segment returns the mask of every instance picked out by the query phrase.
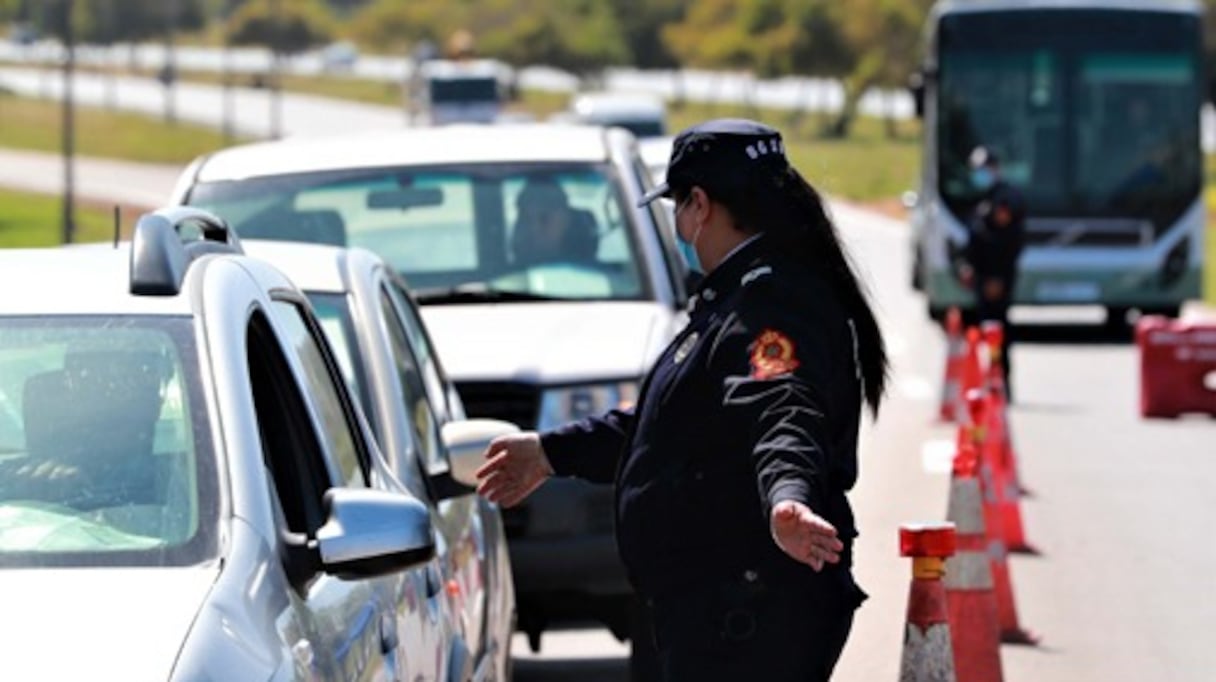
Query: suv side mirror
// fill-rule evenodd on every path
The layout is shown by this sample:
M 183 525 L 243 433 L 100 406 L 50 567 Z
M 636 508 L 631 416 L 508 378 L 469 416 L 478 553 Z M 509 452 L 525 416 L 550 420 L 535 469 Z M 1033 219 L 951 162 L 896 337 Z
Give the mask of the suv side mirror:
M 909 75 L 907 86 L 908 90 L 914 101 L 915 116 L 919 119 L 924 117 L 924 101 L 926 73 L 922 70 L 918 70 Z

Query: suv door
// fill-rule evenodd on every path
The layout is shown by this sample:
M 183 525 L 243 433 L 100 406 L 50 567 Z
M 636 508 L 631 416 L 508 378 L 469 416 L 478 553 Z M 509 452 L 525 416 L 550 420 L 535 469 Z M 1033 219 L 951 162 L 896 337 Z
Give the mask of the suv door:
M 284 646 L 293 653 L 299 677 L 341 680 L 392 678 L 439 679 L 439 661 L 413 650 L 407 658 L 399 636 L 397 605 L 418 602 L 404 597 L 425 589 L 425 570 L 399 573 L 376 579 L 345 580 L 320 572 L 296 569 L 292 548 L 307 538 L 314 537 L 325 520 L 323 496 L 332 487 L 361 488 L 377 480 L 360 416 L 355 410 L 319 328 L 302 298 L 286 292 L 271 303 L 272 321 L 259 313 L 252 317 L 248 332 L 248 362 L 265 461 L 273 479 L 284 562 L 294 589 L 287 596 L 288 608 L 277 621 Z M 279 343 L 290 344 L 298 361 L 297 373 Z

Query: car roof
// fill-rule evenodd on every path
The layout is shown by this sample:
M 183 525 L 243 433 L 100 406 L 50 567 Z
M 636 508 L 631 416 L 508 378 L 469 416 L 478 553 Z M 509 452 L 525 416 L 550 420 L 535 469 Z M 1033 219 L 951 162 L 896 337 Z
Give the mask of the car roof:
M 95 245 L 31 249 L 0 249 L 0 290 L 10 293 L 0 298 L 0 315 L 85 315 L 89 314 L 174 315 L 191 315 L 192 311 L 189 295 L 143 296 L 130 294 L 130 255 L 129 242 L 116 247 L 100 243 Z
M 242 241 L 242 247 L 246 254 L 252 257 L 267 261 L 287 276 L 296 286 L 305 291 L 327 293 L 340 293 L 349 290 L 344 274 L 345 262 L 353 249 L 312 243 L 247 239 Z
M 609 159 L 605 130 L 597 126 L 560 125 L 531 123 L 496 125 L 457 125 L 410 128 L 333 136 L 297 138 L 232 147 L 209 156 L 196 172 L 195 182 L 231 181 L 257 177 L 309 172 L 385 167 L 506 162 L 603 162 Z
M 589 119 L 628 117 L 647 117 L 662 118 L 665 113 L 665 106 L 660 98 L 654 95 L 635 93 L 595 92 L 578 95 L 573 101 L 570 108 L 580 116 Z

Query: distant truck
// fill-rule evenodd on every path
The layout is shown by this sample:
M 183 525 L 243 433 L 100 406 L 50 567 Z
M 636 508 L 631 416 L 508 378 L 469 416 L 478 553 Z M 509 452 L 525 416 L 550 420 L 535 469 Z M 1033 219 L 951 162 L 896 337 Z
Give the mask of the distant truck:
M 411 79 L 409 90 L 411 122 L 415 124 L 441 125 L 455 123 L 491 123 L 500 118 L 513 76 L 511 68 L 499 61 L 484 59 L 457 60 L 433 59 L 420 62 Z

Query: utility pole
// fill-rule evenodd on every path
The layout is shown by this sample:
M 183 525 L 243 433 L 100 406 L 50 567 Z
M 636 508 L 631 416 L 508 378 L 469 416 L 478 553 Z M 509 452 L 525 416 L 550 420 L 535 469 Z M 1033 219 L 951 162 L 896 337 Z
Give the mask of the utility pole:
M 74 187 L 74 65 L 74 29 L 73 14 L 74 0 L 61 0 L 63 9 L 63 34 L 65 53 L 63 68 L 63 78 L 62 119 L 61 123 L 64 184 L 63 190 L 61 227 L 63 244 L 73 243 L 75 235 Z
M 234 96 L 232 84 L 231 51 L 231 38 L 228 24 L 234 8 L 233 0 L 224 0 L 221 6 L 222 36 L 222 131 L 226 143 L 231 143 L 235 138 L 234 123 Z
M 161 70 L 160 79 L 164 87 L 165 107 L 165 120 L 170 123 L 176 123 L 176 117 L 174 83 L 176 79 L 175 35 L 178 13 L 178 0 L 166 0 L 164 9 L 166 13 L 165 38 L 165 50 L 164 63 Z
M 282 135 L 282 100 L 281 87 L 282 71 L 281 44 L 284 32 L 281 8 L 281 0 L 270 0 L 272 29 L 271 36 L 272 71 L 270 97 L 270 138 L 279 139 Z

